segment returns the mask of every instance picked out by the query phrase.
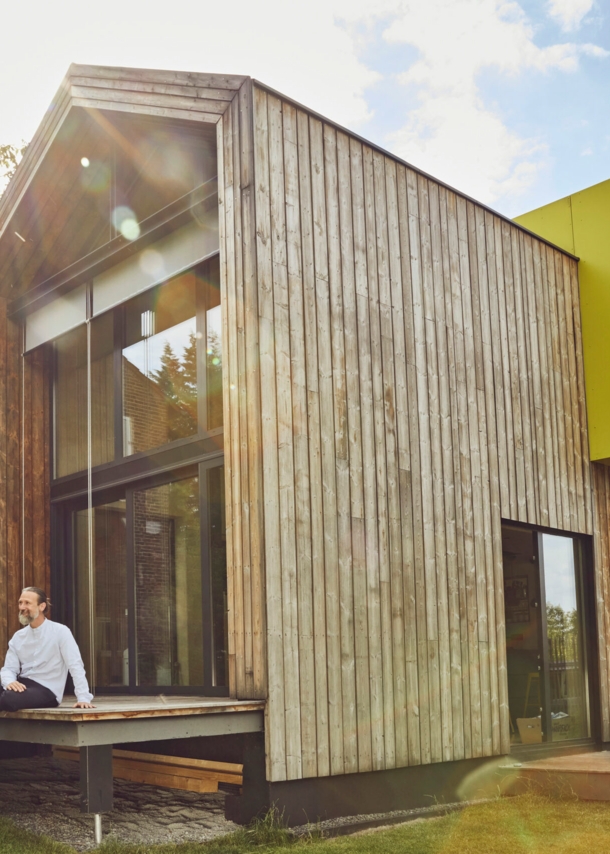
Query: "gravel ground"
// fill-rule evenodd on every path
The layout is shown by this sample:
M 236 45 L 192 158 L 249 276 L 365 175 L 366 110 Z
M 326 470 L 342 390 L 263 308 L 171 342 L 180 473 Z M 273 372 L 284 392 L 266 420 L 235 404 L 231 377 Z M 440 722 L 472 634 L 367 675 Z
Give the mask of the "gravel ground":
M 31 758 L 0 761 L 0 815 L 11 819 L 17 826 L 71 845 L 79 851 L 85 851 L 94 847 L 93 817 L 80 812 L 79 797 L 78 763 L 55 759 Z M 237 826 L 224 818 L 224 793 L 202 794 L 154 787 L 114 779 L 114 809 L 103 816 L 103 838 L 112 835 L 122 842 L 153 844 L 188 841 L 202 841 L 237 830 Z
M 71 845 L 79 852 L 95 848 L 92 816 L 80 812 L 78 763 L 48 758 L 0 760 L 0 814 L 12 820 L 17 826 Z M 112 835 L 122 842 L 155 844 L 189 841 L 204 841 L 236 830 L 238 826 L 224 818 L 224 793 L 201 794 L 156 787 L 114 779 L 114 809 L 103 816 L 104 839 Z M 423 818 L 432 818 L 480 801 L 471 801 L 458 804 L 437 805 L 421 809 L 341 817 L 292 829 L 296 836 L 304 836 L 312 833 L 327 836 L 342 835 Z

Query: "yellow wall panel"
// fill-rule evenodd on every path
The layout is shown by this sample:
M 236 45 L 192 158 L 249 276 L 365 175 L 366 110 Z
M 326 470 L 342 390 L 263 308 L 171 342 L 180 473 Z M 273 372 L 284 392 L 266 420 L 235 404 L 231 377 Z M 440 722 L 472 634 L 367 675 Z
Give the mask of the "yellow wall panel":
M 608 368 L 609 354 L 610 306 L 610 179 L 516 218 L 517 222 L 580 257 L 579 273 L 588 420 L 589 424 L 590 458 L 596 461 L 610 459 L 610 372 Z

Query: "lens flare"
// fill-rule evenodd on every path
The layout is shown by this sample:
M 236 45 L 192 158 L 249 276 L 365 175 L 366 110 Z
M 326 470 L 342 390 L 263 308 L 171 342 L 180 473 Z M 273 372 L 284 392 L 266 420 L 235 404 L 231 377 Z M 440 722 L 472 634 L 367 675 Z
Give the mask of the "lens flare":
M 143 251 L 140 256 L 139 265 L 143 272 L 153 277 L 158 277 L 163 275 L 165 269 L 162 254 L 154 249 L 148 248 Z
M 126 239 L 130 241 L 137 239 L 140 235 L 140 227 L 135 214 L 128 206 L 119 206 L 113 211 L 111 219 L 113 224 L 118 232 Z

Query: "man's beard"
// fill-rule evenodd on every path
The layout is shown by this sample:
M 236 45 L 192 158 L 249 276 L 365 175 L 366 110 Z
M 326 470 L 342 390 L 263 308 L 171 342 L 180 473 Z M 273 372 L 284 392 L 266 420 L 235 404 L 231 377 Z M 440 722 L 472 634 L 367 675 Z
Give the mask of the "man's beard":
M 40 612 L 38 608 L 37 608 L 34 614 L 26 613 L 19 613 L 18 618 L 21 625 L 25 626 L 29 625 L 38 618 Z

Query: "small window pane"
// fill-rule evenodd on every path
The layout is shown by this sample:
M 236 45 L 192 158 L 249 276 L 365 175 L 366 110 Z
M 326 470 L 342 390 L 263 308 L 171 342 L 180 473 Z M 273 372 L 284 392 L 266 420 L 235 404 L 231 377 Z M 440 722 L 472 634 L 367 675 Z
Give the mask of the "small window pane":
M 55 340 L 56 368 L 54 393 L 55 415 L 55 477 L 60 477 L 87 469 L 87 327 L 83 325 Z M 113 316 L 110 312 L 91 321 L 91 403 L 92 465 L 96 466 L 111 461 L 114 457 L 113 332 Z
M 207 311 L 207 343 L 206 354 L 207 376 L 207 406 L 208 430 L 223 426 L 222 370 L 221 307 L 217 305 Z
M 73 513 L 75 557 L 76 619 L 75 633 L 88 673 L 92 673 L 91 648 L 91 600 L 93 605 L 93 626 L 95 653 L 95 685 L 106 687 L 127 686 L 129 682 L 129 661 L 128 657 L 126 539 L 126 501 L 122 499 L 92 509 L 93 542 L 93 596 L 90 586 L 88 539 L 88 510 L 80 510 Z
M 188 273 L 132 300 L 125 306 L 125 346 L 123 350 L 123 402 L 124 456 L 158 447 L 178 439 L 197 434 L 197 387 L 195 274 Z
M 156 686 L 203 686 L 203 635 L 201 559 L 198 478 L 194 477 L 151 488 L 134 492 L 134 527 L 137 661 L 137 684 Z
M 222 426 L 223 422 L 222 363 L 222 326 L 220 300 L 220 276 L 219 257 L 215 256 L 200 268 L 200 278 L 205 296 L 206 314 L 206 407 L 207 429 L 211 430 Z
M 207 476 L 208 498 L 209 553 L 211 582 L 213 649 L 213 684 L 217 686 L 228 686 L 228 617 L 227 594 L 226 533 L 224 480 L 224 467 L 220 466 L 208 470 Z

